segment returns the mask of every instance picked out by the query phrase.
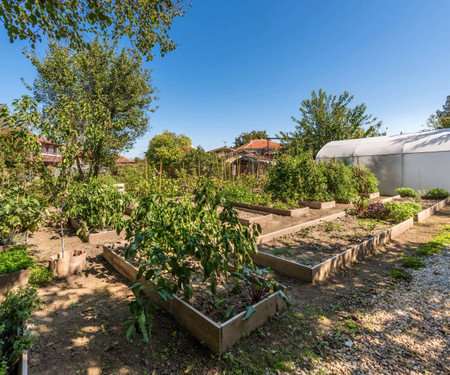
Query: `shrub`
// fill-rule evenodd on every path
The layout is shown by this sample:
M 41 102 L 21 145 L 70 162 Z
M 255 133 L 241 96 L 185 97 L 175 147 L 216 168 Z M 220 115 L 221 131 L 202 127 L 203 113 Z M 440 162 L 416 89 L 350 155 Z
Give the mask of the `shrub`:
M 50 282 L 53 277 L 53 271 L 47 268 L 34 267 L 31 271 L 29 277 L 29 283 L 34 286 L 45 286 L 49 285 Z
M 322 164 L 324 174 L 327 181 L 327 187 L 328 191 L 335 199 L 342 200 L 352 201 L 358 196 L 358 192 L 355 187 L 354 175 L 351 167 L 346 165 L 342 162 L 337 163 L 327 162 L 318 162 Z
M 79 221 L 84 231 L 88 232 L 91 230 L 102 230 L 109 226 L 114 227 L 122 218 L 124 214 L 126 206 L 131 203 L 131 199 L 127 194 L 123 194 L 113 187 L 102 185 L 99 180 L 91 179 L 88 183 L 74 184 L 73 183 L 65 209 L 69 216 Z
M 410 188 L 406 188 L 402 187 L 395 190 L 397 194 L 398 194 L 402 197 L 408 197 L 415 198 L 416 196 L 416 192 L 415 190 Z
M 360 193 L 368 194 L 378 192 L 378 188 L 379 182 L 373 173 L 368 169 L 362 169 L 358 167 L 352 166 L 352 170 L 354 175 L 355 185 L 356 190 Z
M 428 191 L 425 198 L 430 199 L 444 199 L 448 197 L 449 196 L 449 192 L 447 190 L 440 188 L 433 188 Z
M 6 251 L 0 252 L 0 275 L 16 272 L 27 268 L 31 266 L 33 262 L 31 256 L 28 255 L 27 249 L 25 245 L 20 245 L 12 248 Z
M 7 294 L 6 299 L 0 302 L 0 374 L 8 374 L 18 362 L 23 351 L 30 348 L 36 336 L 32 334 L 30 330 L 26 328 L 26 323 L 31 317 L 32 312 L 38 308 L 39 302 L 35 288 L 18 289 Z

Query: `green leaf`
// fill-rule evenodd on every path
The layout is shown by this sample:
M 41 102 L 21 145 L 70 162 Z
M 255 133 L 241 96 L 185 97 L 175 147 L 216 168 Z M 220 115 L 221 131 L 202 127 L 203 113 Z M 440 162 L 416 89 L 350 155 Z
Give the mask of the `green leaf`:
M 246 309 L 246 313 L 243 319 L 241 320 L 248 320 L 251 316 L 252 314 L 256 312 L 256 309 L 252 306 L 246 306 L 245 311 Z
M 130 326 L 127 330 L 126 334 L 126 338 L 128 342 L 131 341 L 131 340 L 134 336 L 136 332 L 136 329 L 134 324 Z

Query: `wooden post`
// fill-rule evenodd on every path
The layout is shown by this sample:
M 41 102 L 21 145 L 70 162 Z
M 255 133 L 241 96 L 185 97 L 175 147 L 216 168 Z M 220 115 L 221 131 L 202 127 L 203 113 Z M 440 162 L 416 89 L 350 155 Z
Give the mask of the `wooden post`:
M 334 162 L 336 166 L 337 164 L 337 159 L 338 158 L 334 157 Z
M 144 159 L 145 176 L 145 191 L 147 196 L 149 192 L 148 190 L 149 188 L 148 179 L 148 172 L 147 161 L 148 160 Z
M 160 168 L 159 183 L 159 193 L 161 193 L 162 177 L 162 160 L 160 163 Z

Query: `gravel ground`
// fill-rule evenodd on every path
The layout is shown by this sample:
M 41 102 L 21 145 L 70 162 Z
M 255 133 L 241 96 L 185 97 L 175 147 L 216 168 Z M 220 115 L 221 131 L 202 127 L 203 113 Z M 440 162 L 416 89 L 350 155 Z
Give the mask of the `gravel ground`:
M 388 290 L 375 296 L 363 314 L 353 316 L 353 324 L 338 333 L 330 333 L 330 343 L 339 342 L 339 346 L 330 344 L 329 355 L 326 361 L 317 362 L 313 365 L 314 369 L 306 372 L 300 369 L 299 374 L 316 374 L 320 373 L 365 375 L 374 374 L 450 374 L 450 299 L 449 295 L 450 273 L 450 249 L 444 249 L 443 253 L 426 259 L 426 267 L 416 271 L 411 271 L 413 278 L 411 282 L 403 284 L 396 290 Z

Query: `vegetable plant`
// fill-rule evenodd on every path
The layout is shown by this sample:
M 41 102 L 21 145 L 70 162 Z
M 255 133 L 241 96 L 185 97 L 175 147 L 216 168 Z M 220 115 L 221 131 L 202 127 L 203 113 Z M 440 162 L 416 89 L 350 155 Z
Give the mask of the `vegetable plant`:
M 26 246 L 22 245 L 17 246 L 13 247 L 6 251 L 0 252 L 0 275 L 2 275 L 19 271 L 26 269 L 32 265 L 33 263 L 32 257 L 28 254 Z
M 356 166 L 351 166 L 354 175 L 355 187 L 359 194 L 360 193 L 368 194 L 378 192 L 378 188 L 379 182 L 376 178 L 374 174 L 368 169 L 363 169 Z
M 256 239 L 261 230 L 258 225 L 244 226 L 240 223 L 236 212 L 225 198 L 221 197 L 210 180 L 204 180 L 198 186 L 193 202 L 186 197 L 177 203 L 161 195 L 153 195 L 142 197 L 137 208 L 132 214 L 130 219 L 122 223 L 118 230 L 125 227 L 129 243 L 125 251 L 125 257 L 138 263 L 137 280 L 144 276 L 147 284 L 138 281 L 131 287 L 136 299 L 129 304 L 132 315 L 127 321 L 130 325 L 127 332 L 127 338 L 131 339 L 137 331 L 142 333 L 144 341 L 149 341 L 156 304 L 151 297 L 146 303 L 140 297 L 140 293 L 143 289 L 148 288 L 165 300 L 170 299 L 176 292 L 182 292 L 185 299 L 189 300 L 193 294 L 192 280 L 196 275 L 201 274 L 203 282 L 206 282 L 213 296 L 217 293 L 218 281 L 230 277 L 229 266 L 236 272 L 242 273 L 244 266 L 251 262 L 250 254 L 256 251 Z M 224 209 L 219 213 L 217 209 L 220 203 Z
M 388 213 L 387 219 L 395 223 L 399 223 L 408 219 L 414 217 L 414 215 L 422 210 L 421 205 L 412 202 L 404 203 L 389 202 L 385 203 Z
M 32 334 L 30 329 L 26 329 L 26 323 L 31 317 L 32 312 L 38 309 L 39 303 L 35 288 L 20 288 L 7 294 L 6 299 L 0 302 L 0 374 L 5 375 L 9 374 L 18 362 L 23 351 L 29 349 L 37 336 Z
M 430 199 L 444 199 L 448 197 L 449 196 L 449 192 L 446 190 L 442 188 L 431 188 L 433 189 L 429 189 L 425 197 L 425 198 Z
M 397 194 L 398 194 L 402 197 L 406 197 L 415 198 L 416 196 L 416 192 L 415 190 L 410 188 L 406 188 L 402 187 L 395 190 Z

